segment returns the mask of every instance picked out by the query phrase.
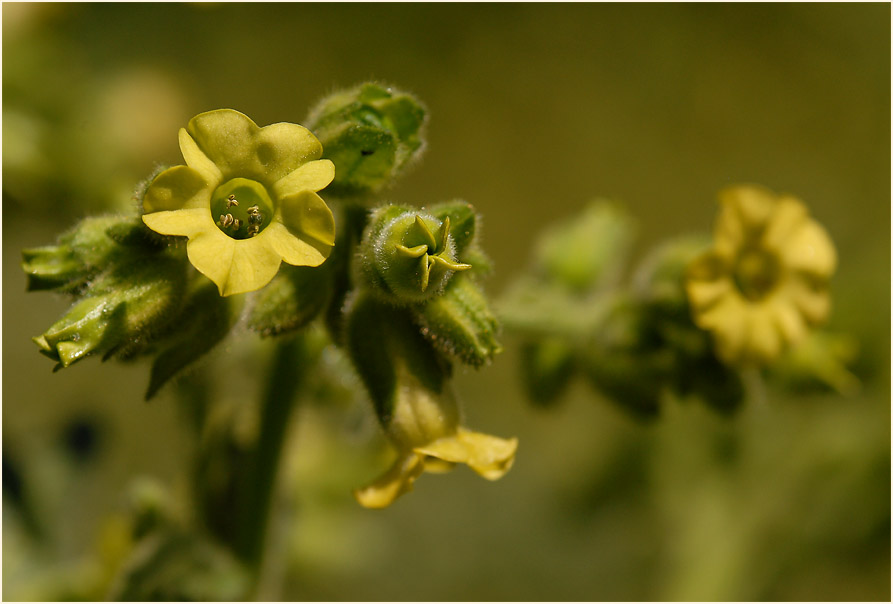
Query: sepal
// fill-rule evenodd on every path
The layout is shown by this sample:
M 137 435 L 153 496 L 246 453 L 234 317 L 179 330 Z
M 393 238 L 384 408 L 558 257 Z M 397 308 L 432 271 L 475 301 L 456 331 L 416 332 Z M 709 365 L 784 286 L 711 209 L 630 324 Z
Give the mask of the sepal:
M 319 267 L 303 267 L 283 266 L 271 282 L 256 294 L 247 319 L 248 327 L 264 336 L 273 336 L 293 332 L 306 326 L 324 309 L 331 295 L 333 275 L 327 262 Z
M 453 278 L 442 294 L 415 308 L 416 316 L 424 335 L 438 350 L 474 367 L 480 367 L 491 362 L 494 356 L 503 350 L 497 338 L 500 330 L 500 324 L 490 309 L 484 293 L 474 281 L 460 275 Z

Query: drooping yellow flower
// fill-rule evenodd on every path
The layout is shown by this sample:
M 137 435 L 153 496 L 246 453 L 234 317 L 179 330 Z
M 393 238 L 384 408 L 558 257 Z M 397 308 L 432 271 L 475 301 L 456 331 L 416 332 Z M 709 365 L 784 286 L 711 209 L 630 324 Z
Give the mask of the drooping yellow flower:
M 254 291 L 266 285 L 276 274 L 281 262 L 301 266 L 318 266 L 327 258 L 334 244 L 334 219 L 331 211 L 317 193 L 334 179 L 334 166 L 330 160 L 320 160 L 322 146 L 310 131 L 300 125 L 279 123 L 260 128 L 248 117 L 234 110 L 222 109 L 197 115 L 179 133 L 179 145 L 187 165 L 174 167 L 160 173 L 149 186 L 143 199 L 144 223 L 160 234 L 188 237 L 187 254 L 191 264 L 216 284 L 222 296 Z
M 726 188 L 719 195 L 721 208 L 714 234 L 714 248 L 693 261 L 688 270 L 686 288 L 695 323 L 701 328 L 713 332 L 719 356 L 729 364 L 756 365 L 773 361 L 786 347 L 803 340 L 810 326 L 825 321 L 830 311 L 829 280 L 836 267 L 837 258 L 833 243 L 823 227 L 811 218 L 802 201 L 787 195 L 777 195 L 762 187 L 749 185 Z
M 390 469 L 373 483 L 353 492 L 359 503 L 368 508 L 383 508 L 388 506 L 399 496 L 411 490 L 414 482 L 423 472 L 441 473 L 450 470 L 457 463 L 464 463 L 481 476 L 489 480 L 498 480 L 512 467 L 518 444 L 517 438 L 504 439 L 467 430 L 460 425 L 458 405 L 448 387 L 438 394 L 422 386 L 406 368 L 401 367 L 398 373 L 398 385 L 393 410 L 385 426 L 387 436 L 398 450 L 398 457 Z

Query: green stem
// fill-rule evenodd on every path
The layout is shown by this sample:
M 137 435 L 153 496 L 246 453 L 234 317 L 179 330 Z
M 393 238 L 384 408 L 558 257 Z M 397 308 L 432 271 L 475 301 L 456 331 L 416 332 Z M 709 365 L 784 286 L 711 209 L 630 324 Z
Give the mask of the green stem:
M 304 341 L 302 337 L 288 339 L 278 344 L 273 352 L 273 357 L 262 404 L 258 440 L 253 453 L 248 462 L 239 521 L 239 533 L 236 545 L 238 554 L 253 570 L 257 579 L 262 565 L 270 508 L 280 458 L 296 396 L 307 363 L 302 362 L 304 354 Z

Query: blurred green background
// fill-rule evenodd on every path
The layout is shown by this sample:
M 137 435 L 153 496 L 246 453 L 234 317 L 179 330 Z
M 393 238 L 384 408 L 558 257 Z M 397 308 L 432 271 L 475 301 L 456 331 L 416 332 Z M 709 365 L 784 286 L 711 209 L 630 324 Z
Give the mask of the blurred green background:
M 251 4 L 3 4 L 3 598 L 40 597 L 50 584 L 82 581 L 110 515 L 121 512 L 130 480 L 146 474 L 181 495 L 191 452 L 183 415 L 170 391 L 148 405 L 142 401 L 148 366 L 87 361 L 55 374 L 30 340 L 59 317 L 67 301 L 48 294 L 25 294 L 20 249 L 47 244 L 83 215 L 130 208 L 133 187 L 159 163 L 180 163 L 175 131 L 197 112 L 223 107 L 239 109 L 260 124 L 302 120 L 319 96 L 370 78 L 380 79 L 416 93 L 430 109 L 427 155 L 385 198 L 418 205 L 461 197 L 485 216 L 484 245 L 497 266 L 487 289 L 496 296 L 525 268 L 537 232 L 598 196 L 622 200 L 640 222 L 638 255 L 666 237 L 711 228 L 717 189 L 736 182 L 755 182 L 800 196 L 836 241 L 840 257 L 831 327 L 859 338 L 862 394 L 848 400 L 832 394 L 786 397 L 770 390 L 768 403 L 724 420 L 699 405 L 671 405 L 656 423 L 642 426 L 578 383 L 556 409 L 536 410 L 521 394 L 514 343 L 490 368 L 457 376 L 470 428 L 521 440 L 516 466 L 500 483 L 487 484 L 465 469 L 420 479 L 414 492 L 384 512 L 363 510 L 349 493 L 386 467 L 372 413 L 360 396 L 334 407 L 305 402 L 295 426 L 263 597 L 314 600 L 890 600 L 890 8 L 889 4 L 581 5 Z M 206 364 L 240 383 L 231 396 L 254 396 L 253 370 L 265 360 L 266 346 L 246 331 L 230 338 Z M 16 493 L 26 500 L 25 513 L 8 501 Z

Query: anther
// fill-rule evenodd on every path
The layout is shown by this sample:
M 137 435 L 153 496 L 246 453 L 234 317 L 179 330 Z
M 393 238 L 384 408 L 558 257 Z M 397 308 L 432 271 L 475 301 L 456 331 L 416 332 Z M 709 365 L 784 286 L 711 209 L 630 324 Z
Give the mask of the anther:
M 239 203 L 235 198 L 234 194 L 230 194 L 228 198 L 226 204 L 226 209 L 228 209 L 233 206 L 237 206 L 240 204 Z

